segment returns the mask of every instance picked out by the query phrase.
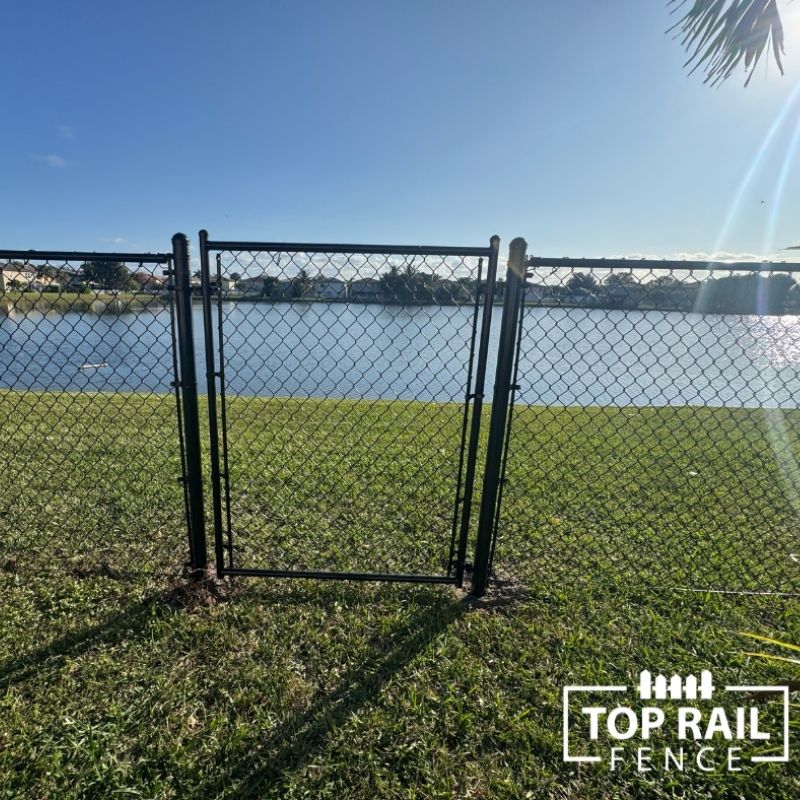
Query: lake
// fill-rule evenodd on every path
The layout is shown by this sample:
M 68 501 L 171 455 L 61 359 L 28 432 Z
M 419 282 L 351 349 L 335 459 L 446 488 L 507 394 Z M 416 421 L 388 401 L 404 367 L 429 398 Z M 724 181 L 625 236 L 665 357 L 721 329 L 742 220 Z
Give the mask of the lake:
M 521 403 L 563 405 L 686 405 L 796 407 L 800 398 L 800 317 L 734 317 L 670 312 L 527 307 L 520 365 Z M 409 399 L 462 401 L 473 311 L 467 308 L 431 306 L 414 307 L 312 303 L 229 303 L 223 304 L 227 385 L 229 393 L 255 395 Z M 168 310 L 162 308 L 121 315 L 11 313 L 0 318 L 0 387 L 17 389 L 58 389 L 74 391 L 170 391 L 172 363 Z M 198 304 L 193 309 L 200 390 L 205 392 L 205 356 L 202 347 L 202 311 Z M 491 383 L 502 308 L 495 309 L 488 375 Z

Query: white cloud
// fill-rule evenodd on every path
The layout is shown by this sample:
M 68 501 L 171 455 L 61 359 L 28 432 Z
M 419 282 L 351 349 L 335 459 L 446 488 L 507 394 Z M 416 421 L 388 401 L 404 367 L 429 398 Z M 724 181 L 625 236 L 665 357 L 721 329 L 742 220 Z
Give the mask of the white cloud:
M 69 140 L 73 140 L 75 137 L 75 129 L 69 125 L 59 124 L 57 127 L 58 132 L 63 139 Z
M 127 243 L 127 239 L 123 237 L 102 237 L 99 241 L 106 244 L 115 244 L 115 245 Z
M 56 154 L 50 154 L 46 155 L 33 156 L 35 160 L 54 168 L 63 168 L 71 165 L 72 162 L 63 157 Z
M 634 259 L 642 258 L 681 261 L 687 260 L 692 261 L 729 261 L 752 262 L 774 261 L 787 260 L 780 253 L 766 254 L 758 254 L 750 252 L 718 251 L 713 252 L 701 251 L 690 252 L 683 251 L 664 255 L 654 255 L 634 254 L 622 257 Z

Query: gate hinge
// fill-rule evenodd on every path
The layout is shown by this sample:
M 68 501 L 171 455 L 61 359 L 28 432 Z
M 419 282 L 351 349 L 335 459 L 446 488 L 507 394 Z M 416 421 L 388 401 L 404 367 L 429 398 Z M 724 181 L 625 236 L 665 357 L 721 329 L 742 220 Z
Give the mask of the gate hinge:
M 521 390 L 521 388 L 522 388 L 520 384 L 512 384 L 509 386 L 509 390 L 516 391 Z
M 174 275 L 175 273 L 173 269 L 166 269 L 162 270 L 162 275 L 166 277 L 169 277 Z

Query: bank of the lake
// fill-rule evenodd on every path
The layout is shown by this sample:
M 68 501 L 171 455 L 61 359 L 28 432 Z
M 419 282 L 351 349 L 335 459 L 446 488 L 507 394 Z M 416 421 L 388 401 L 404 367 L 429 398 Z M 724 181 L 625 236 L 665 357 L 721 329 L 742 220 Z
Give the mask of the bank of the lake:
M 91 314 L 110 313 L 135 313 L 149 309 L 163 307 L 170 301 L 168 295 L 158 295 L 150 293 L 116 292 L 43 292 L 7 291 L 0 294 L 0 315 L 27 314 L 33 312 L 44 314 L 56 314 L 85 313 Z

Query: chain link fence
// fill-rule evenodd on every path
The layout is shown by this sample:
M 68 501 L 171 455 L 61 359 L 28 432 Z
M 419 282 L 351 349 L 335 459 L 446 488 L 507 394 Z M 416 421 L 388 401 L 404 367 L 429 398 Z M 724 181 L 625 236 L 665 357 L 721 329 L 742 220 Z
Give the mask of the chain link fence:
M 14 572 L 61 571 L 77 574 L 114 574 L 171 569 L 185 561 L 185 500 L 180 483 L 182 448 L 177 426 L 174 291 L 169 275 L 172 255 L 17 252 L 0 252 L 0 476 L 0 569 Z
M 797 533 L 800 370 L 799 265 L 537 259 L 507 276 L 502 324 L 491 328 L 498 241 L 485 248 L 417 248 L 212 242 L 201 235 L 201 276 L 190 286 L 187 248 L 154 255 L 2 251 L 0 260 L 0 569 L 10 572 L 59 570 L 83 574 L 177 571 L 187 558 L 198 571 L 205 566 L 203 478 L 193 359 L 208 361 L 207 505 L 220 573 L 423 580 L 460 583 L 473 551 L 469 514 L 484 482 L 476 554 L 476 576 L 488 561 L 497 575 L 541 583 L 584 580 L 715 591 L 797 592 L 800 555 Z M 496 366 L 499 377 L 488 435 L 480 435 L 485 374 Z M 192 336 L 192 317 L 205 338 Z
M 463 563 L 462 512 L 470 507 L 469 459 L 476 349 L 484 322 L 482 284 L 497 248 L 397 248 L 338 245 L 268 245 L 207 242 L 207 337 L 211 396 L 218 395 L 218 408 L 212 408 L 212 461 L 217 460 L 216 528 L 218 565 L 225 572 L 458 581 Z
M 800 420 L 800 288 L 796 281 L 798 265 L 710 265 L 682 262 L 617 262 L 531 258 L 522 288 L 500 502 L 497 510 L 493 564 L 498 576 L 524 576 L 545 583 L 602 579 L 607 584 L 636 582 L 645 586 L 726 591 L 797 592 L 800 585 L 800 483 L 798 427 Z

